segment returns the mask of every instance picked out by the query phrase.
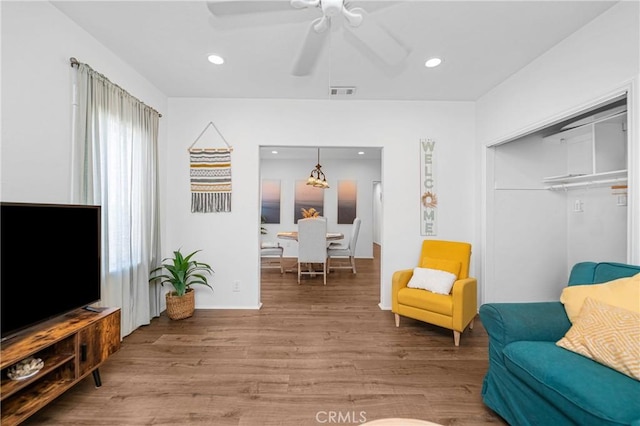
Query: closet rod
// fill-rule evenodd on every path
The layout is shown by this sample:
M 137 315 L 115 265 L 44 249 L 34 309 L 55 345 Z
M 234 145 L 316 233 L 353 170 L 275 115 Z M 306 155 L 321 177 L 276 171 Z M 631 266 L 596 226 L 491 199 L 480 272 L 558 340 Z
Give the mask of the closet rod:
M 606 186 L 610 184 L 622 182 L 627 182 L 627 178 L 614 178 L 616 179 L 597 180 L 582 182 L 571 183 L 551 185 L 546 187 L 546 189 L 553 190 L 559 190 L 573 188 L 587 187 Z
M 75 57 L 71 57 L 70 60 L 70 66 L 73 67 L 79 67 L 80 63 Z M 157 111 L 157 110 L 141 101 L 137 98 L 136 98 L 132 95 L 130 95 L 141 103 L 147 106 L 152 110 L 157 113 L 159 118 L 162 118 L 162 114 Z M 112 82 L 105 76 L 99 73 L 98 74 L 100 75 L 112 84 L 119 88 L 127 93 L 130 93 L 113 82 Z

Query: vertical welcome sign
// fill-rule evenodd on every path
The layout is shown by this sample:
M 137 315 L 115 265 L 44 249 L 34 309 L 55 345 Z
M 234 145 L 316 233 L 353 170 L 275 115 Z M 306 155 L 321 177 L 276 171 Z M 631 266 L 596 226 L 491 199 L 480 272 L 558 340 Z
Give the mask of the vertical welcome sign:
M 435 148 L 436 142 L 431 139 L 420 139 L 420 177 L 421 199 L 420 219 L 421 227 L 421 235 L 426 236 L 433 236 L 437 235 L 437 191 L 435 171 Z

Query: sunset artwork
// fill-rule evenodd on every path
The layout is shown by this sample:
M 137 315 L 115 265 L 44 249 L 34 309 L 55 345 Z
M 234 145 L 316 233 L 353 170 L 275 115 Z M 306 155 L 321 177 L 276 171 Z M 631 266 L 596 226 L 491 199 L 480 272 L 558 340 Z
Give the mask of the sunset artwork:
M 264 221 L 263 223 L 278 224 L 280 223 L 281 193 L 281 187 L 280 180 L 262 179 L 262 198 L 261 215 Z
M 308 210 L 313 207 L 317 212 L 318 210 L 320 216 L 324 216 L 323 212 L 324 196 L 324 189 L 307 185 L 305 180 L 299 180 L 295 182 L 294 222 L 297 223 L 299 219 L 303 218 L 302 208 Z
M 357 214 L 357 181 L 353 180 L 342 180 L 338 182 L 338 188 L 337 192 L 338 196 L 337 205 L 337 224 L 352 224 Z

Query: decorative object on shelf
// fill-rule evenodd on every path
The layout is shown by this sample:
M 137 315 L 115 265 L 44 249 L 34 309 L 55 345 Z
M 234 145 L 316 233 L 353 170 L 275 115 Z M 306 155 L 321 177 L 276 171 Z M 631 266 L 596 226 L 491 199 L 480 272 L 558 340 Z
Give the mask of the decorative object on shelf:
M 213 287 L 209 283 L 206 275 L 214 273 L 210 265 L 192 259 L 195 254 L 202 250 L 197 250 L 184 257 L 180 250 L 175 250 L 173 258 L 165 258 L 162 265 L 156 268 L 151 271 L 149 281 L 160 279 L 163 286 L 166 282 L 172 285 L 174 290 L 166 294 L 167 314 L 170 318 L 176 320 L 186 318 L 192 316 L 195 310 L 195 303 L 194 290 L 190 287 L 197 284 L 207 286 L 213 291 Z
M 190 181 L 192 197 L 191 202 L 191 211 L 194 213 L 231 212 L 231 153 L 233 149 L 222 135 L 213 122 L 209 122 L 188 149 L 190 156 Z M 194 146 L 209 127 L 213 127 L 221 138 L 227 147 L 219 148 L 195 149 Z
M 313 208 L 309 208 L 308 210 L 304 208 L 301 209 L 303 218 L 315 218 L 320 216 L 320 213 Z
M 7 376 L 12 380 L 24 380 L 33 376 L 39 372 L 44 366 L 44 362 L 39 358 L 35 358 L 31 356 L 19 362 L 8 368 L 7 372 Z
M 437 236 L 437 190 L 435 172 L 435 141 L 431 139 L 420 139 L 420 182 L 421 192 L 420 213 L 421 235 L 426 236 Z
M 318 159 L 315 168 L 311 172 L 306 184 L 309 185 L 320 188 L 325 189 L 329 188 L 329 185 L 326 179 L 325 175 L 322 170 L 319 159 L 319 149 L 318 147 L 317 152 Z

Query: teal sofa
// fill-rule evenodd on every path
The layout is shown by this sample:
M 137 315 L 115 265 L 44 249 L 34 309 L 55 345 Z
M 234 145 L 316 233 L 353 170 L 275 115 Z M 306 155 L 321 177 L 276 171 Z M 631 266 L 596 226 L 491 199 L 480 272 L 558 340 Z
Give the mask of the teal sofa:
M 640 426 L 640 382 L 590 359 L 555 345 L 562 338 L 571 326 L 563 305 L 559 302 L 517 303 L 490 303 L 480 306 L 479 315 L 489 337 L 489 368 L 483 382 L 482 393 L 483 402 L 512 426 L 539 425 L 629 425 Z M 607 263 L 581 262 L 572 267 L 568 285 L 603 283 L 614 279 L 631 276 L 640 272 L 640 266 L 617 263 Z

